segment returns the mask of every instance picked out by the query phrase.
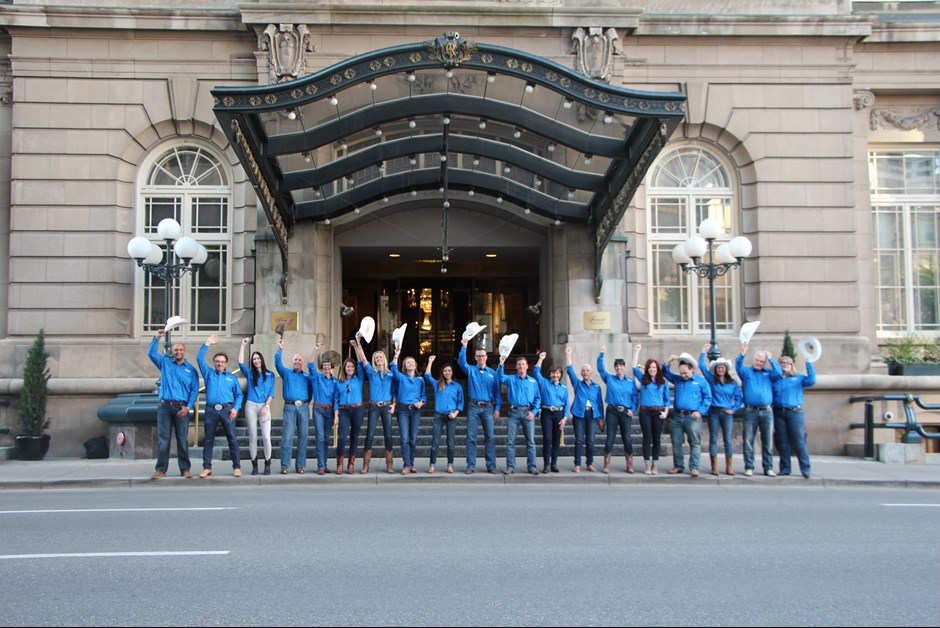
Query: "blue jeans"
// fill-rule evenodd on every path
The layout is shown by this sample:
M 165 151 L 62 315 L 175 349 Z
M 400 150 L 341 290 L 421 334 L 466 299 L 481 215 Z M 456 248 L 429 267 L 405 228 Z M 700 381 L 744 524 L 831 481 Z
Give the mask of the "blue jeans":
M 494 436 L 494 406 L 477 406 L 471 402 L 468 409 L 466 457 L 468 470 L 474 470 L 476 466 L 477 452 L 478 422 L 483 424 L 485 457 L 487 470 L 496 469 L 496 452 Z
M 182 406 L 166 404 L 160 402 L 157 409 L 157 426 L 158 446 L 156 470 L 166 473 L 168 469 L 171 431 L 175 432 L 177 447 L 177 455 L 180 472 L 190 471 L 191 466 L 188 449 L 188 435 L 189 419 L 191 412 L 184 417 L 176 416 Z
M 774 409 L 774 427 L 779 457 L 779 473 L 784 474 L 791 474 L 791 447 L 797 458 L 801 473 L 805 476 L 811 475 L 811 464 L 806 446 L 805 423 L 805 417 L 803 409 L 785 411 L 781 409 Z
M 349 440 L 349 455 L 352 459 L 357 455 L 358 449 L 358 437 L 363 421 L 363 406 L 348 408 L 339 408 L 339 422 L 338 439 L 336 453 L 337 457 L 345 456 L 347 437 Z
M 329 444 L 328 438 L 332 428 L 333 422 L 333 413 L 331 409 L 327 408 L 321 408 L 315 406 L 313 415 L 314 421 L 316 450 L 317 464 L 318 470 L 327 468 L 327 463 Z
M 389 406 L 390 405 L 380 406 L 370 403 L 364 451 L 370 453 L 373 447 L 375 433 L 379 417 L 381 416 L 382 420 L 384 443 L 385 451 L 390 453 L 393 449 L 393 431 Z
M 671 419 L 671 434 L 673 450 L 674 467 L 681 471 L 685 470 L 683 447 L 683 435 L 687 436 L 690 447 L 689 466 L 690 471 L 699 469 L 701 450 L 701 431 L 702 421 L 689 414 L 680 414 L 676 412 Z
M 527 469 L 530 471 L 536 468 L 535 419 L 527 419 L 527 411 L 512 409 L 509 415 L 507 429 L 506 460 L 507 471 L 514 471 L 516 459 L 515 449 L 516 445 L 515 441 L 520 425 L 525 436 L 527 457 Z
M 745 470 L 753 470 L 755 466 L 755 456 L 754 445 L 757 431 L 760 431 L 762 450 L 762 465 L 764 473 L 773 469 L 773 414 L 769 406 L 766 409 L 746 409 L 744 419 L 744 441 L 743 445 Z
M 283 415 L 283 428 L 280 452 L 281 468 L 286 469 L 290 466 L 292 447 L 295 430 L 297 434 L 297 448 L 296 467 L 302 469 L 306 466 L 307 448 L 307 442 L 309 434 L 309 403 L 298 406 L 285 403 Z
M 212 459 L 217 427 L 221 422 L 228 444 L 234 470 L 240 468 L 240 457 L 235 428 L 235 421 L 229 419 L 231 407 L 225 407 L 220 411 L 208 406 L 205 414 L 204 423 L 205 437 L 203 451 L 203 469 L 212 469 Z
M 586 465 L 590 467 L 593 463 L 596 431 L 597 427 L 597 422 L 592 418 L 587 419 L 581 417 L 573 416 L 575 439 L 574 464 L 579 467 L 581 466 L 582 453 L 582 449 L 586 449 Z
M 611 454 L 616 441 L 617 434 L 619 426 L 625 456 L 633 456 L 632 445 L 632 417 L 626 410 L 618 411 L 615 407 L 607 406 L 606 413 L 607 432 L 604 451 L 605 455 Z
M 448 465 L 454 464 L 455 450 L 456 419 L 451 419 L 447 414 L 441 413 L 435 413 L 433 423 L 432 441 L 429 460 L 431 466 L 435 465 L 437 457 L 437 451 L 440 443 L 442 432 L 446 428 L 446 437 L 447 457 Z
M 414 467 L 414 458 L 421 411 L 420 409 L 409 409 L 405 406 L 399 406 L 397 413 L 399 428 L 403 463 L 404 467 Z
M 552 466 L 557 466 L 558 453 L 560 446 L 560 440 L 562 431 L 560 422 L 564 416 L 563 410 L 553 411 L 542 409 L 540 416 L 542 431 L 542 440 L 543 466 L 547 467 Z
M 723 437 L 724 447 L 726 456 L 733 456 L 733 450 L 732 438 L 733 430 L 733 413 L 727 413 L 723 408 L 712 407 L 709 412 L 708 418 L 709 426 L 709 452 L 710 456 L 717 456 L 718 452 L 718 436 L 720 428 Z

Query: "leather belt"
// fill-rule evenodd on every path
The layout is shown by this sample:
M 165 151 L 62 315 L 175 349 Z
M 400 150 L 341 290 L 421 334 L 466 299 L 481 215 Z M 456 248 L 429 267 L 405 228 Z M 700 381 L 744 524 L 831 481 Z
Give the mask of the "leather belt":
M 306 400 L 294 400 L 292 401 L 286 401 L 287 404 L 298 406 L 299 407 L 309 402 Z
M 516 410 L 528 412 L 531 410 L 531 406 L 519 406 L 513 405 L 509 407 L 512 410 Z
M 690 416 L 692 415 L 694 411 L 678 410 L 674 412 L 678 415 L 686 416 Z
M 360 407 L 364 404 L 361 401 L 360 403 L 350 404 L 343 404 L 338 407 L 342 408 L 351 408 Z
M 664 406 L 657 407 L 649 406 L 640 406 L 641 411 L 642 410 L 653 411 L 661 412 L 666 409 Z
M 629 409 L 625 406 L 620 405 L 616 405 L 614 406 L 607 406 L 613 408 L 617 411 L 619 412 L 623 412 Z
M 169 405 L 173 405 L 186 406 L 187 402 L 186 401 L 166 400 L 160 399 L 160 403 Z
M 331 409 L 333 408 L 332 404 L 323 404 L 314 402 L 313 405 L 316 407 L 327 409 Z
M 391 405 L 392 401 L 371 401 L 370 404 L 379 407 L 383 407 Z
M 420 408 L 415 404 L 408 404 L 407 407 L 407 409 L 412 410 L 419 410 L 422 408 Z
M 553 406 L 546 406 L 544 405 L 540 407 L 544 410 L 553 411 L 560 411 L 564 409 L 563 407 Z
M 216 411 L 220 411 L 224 409 L 230 409 L 235 406 L 234 405 L 233 403 L 228 403 L 224 404 L 215 404 L 211 407 Z
M 471 400 L 471 402 L 470 403 L 476 406 L 481 406 L 481 407 L 494 405 L 494 401 L 481 401 Z
M 749 410 L 765 410 L 770 409 L 770 405 L 757 406 L 745 405 L 744 407 Z
M 779 406 L 775 406 L 774 409 L 786 412 L 799 410 L 802 409 L 802 405 L 795 405 L 797 406 L 783 407 Z

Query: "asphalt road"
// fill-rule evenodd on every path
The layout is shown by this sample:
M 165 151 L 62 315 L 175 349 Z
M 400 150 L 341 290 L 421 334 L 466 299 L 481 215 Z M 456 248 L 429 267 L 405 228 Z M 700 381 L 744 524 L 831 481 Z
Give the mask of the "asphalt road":
M 935 625 L 940 605 L 934 586 L 939 554 L 940 492 L 867 488 L 622 486 L 401 486 L 159 489 L 10 491 L 0 494 L 0 625 L 470 625 Z

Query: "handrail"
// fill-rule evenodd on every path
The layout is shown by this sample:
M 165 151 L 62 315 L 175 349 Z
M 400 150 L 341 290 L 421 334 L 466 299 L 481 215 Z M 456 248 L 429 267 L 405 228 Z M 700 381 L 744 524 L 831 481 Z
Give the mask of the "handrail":
M 936 440 L 940 438 L 940 433 L 928 433 L 917 420 L 914 405 L 926 410 L 940 410 L 940 404 L 929 404 L 922 401 L 919 394 L 906 393 L 872 396 L 854 396 L 849 398 L 849 403 L 865 402 L 865 408 L 864 423 L 853 423 L 849 425 L 849 429 L 864 429 L 864 442 L 863 457 L 868 458 L 874 458 L 874 429 L 901 429 L 906 431 L 900 440 L 905 444 L 921 444 L 924 438 Z M 875 425 L 873 401 L 902 401 L 906 419 L 905 423 L 895 423 L 887 422 Z

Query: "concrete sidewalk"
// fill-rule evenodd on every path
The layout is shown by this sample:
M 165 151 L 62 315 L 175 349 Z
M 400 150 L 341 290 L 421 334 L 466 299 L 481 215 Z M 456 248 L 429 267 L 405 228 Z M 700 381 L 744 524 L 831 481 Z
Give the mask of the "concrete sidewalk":
M 411 482 L 494 484 L 575 484 L 579 483 L 652 485 L 667 484 L 697 484 L 717 486 L 795 486 L 818 487 L 855 485 L 860 486 L 886 486 L 900 488 L 940 488 L 940 465 L 887 464 L 869 460 L 839 456 L 816 456 L 812 458 L 813 474 L 810 480 L 802 478 L 796 465 L 792 476 L 771 478 L 761 474 L 759 470 L 750 478 L 744 476 L 742 456 L 735 455 L 735 476 L 712 476 L 705 472 L 695 480 L 687 474 L 667 475 L 672 463 L 671 458 L 662 459 L 658 476 L 643 475 L 641 459 L 636 474 L 625 474 L 623 459 L 615 460 L 610 475 L 588 472 L 574 473 L 571 457 L 559 461 L 560 472 L 533 476 L 525 473 L 525 457 L 517 459 L 523 466 L 510 476 L 487 473 L 481 459 L 476 474 L 464 475 L 464 460 L 457 460 L 454 474 L 446 474 L 446 462 L 439 459 L 435 475 L 426 474 L 427 460 L 418 460 L 416 475 L 386 474 L 384 459 L 375 459 L 369 474 L 317 476 L 315 460 L 308 460 L 308 473 L 281 475 L 275 459 L 273 475 L 250 476 L 250 463 L 243 463 L 243 478 L 234 478 L 229 462 L 215 461 L 213 477 L 205 479 L 180 477 L 175 460 L 171 459 L 168 477 L 155 481 L 150 479 L 154 469 L 155 460 L 126 460 L 48 459 L 41 461 L 6 460 L 0 463 L 0 489 L 36 489 L 161 486 L 192 487 L 206 485 L 248 486 L 296 483 L 336 487 L 344 484 L 375 485 Z M 200 460 L 193 463 L 192 472 L 197 475 L 202 469 Z M 396 469 L 401 470 L 401 460 L 396 458 Z M 602 457 L 595 461 L 599 470 Z M 506 461 L 499 460 L 501 470 Z

